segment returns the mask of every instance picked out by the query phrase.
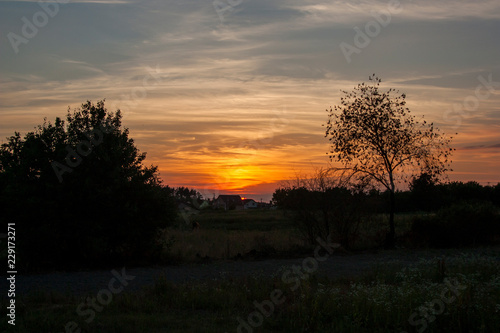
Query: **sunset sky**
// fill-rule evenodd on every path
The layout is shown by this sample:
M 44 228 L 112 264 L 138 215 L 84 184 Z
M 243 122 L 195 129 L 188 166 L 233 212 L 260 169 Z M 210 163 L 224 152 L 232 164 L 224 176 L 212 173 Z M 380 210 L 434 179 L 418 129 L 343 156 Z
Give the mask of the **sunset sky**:
M 395 1 L 227 0 L 164 0 L 116 0 L 60 1 L 68 4 L 45 5 L 46 13 L 37 1 L 0 1 L 0 145 L 17 130 L 24 134 L 43 122 L 44 116 L 52 121 L 58 116 L 65 118 L 67 107 L 76 108 L 87 100 L 97 101 L 105 98 L 108 110 L 122 109 L 123 123 L 141 151 L 147 152 L 146 164 L 158 164 L 164 184 L 194 187 L 205 195 L 236 193 L 256 199 L 269 200 L 277 182 L 328 164 L 328 143 L 322 126 L 327 120 L 326 109 L 340 102 L 341 90 L 349 90 L 375 73 L 383 79 L 382 89 L 396 88 L 407 94 L 407 105 L 415 116 L 424 115 L 445 133 L 455 133 L 452 180 L 476 180 L 483 184 L 500 182 L 500 0 L 466 1 L 431 0 Z

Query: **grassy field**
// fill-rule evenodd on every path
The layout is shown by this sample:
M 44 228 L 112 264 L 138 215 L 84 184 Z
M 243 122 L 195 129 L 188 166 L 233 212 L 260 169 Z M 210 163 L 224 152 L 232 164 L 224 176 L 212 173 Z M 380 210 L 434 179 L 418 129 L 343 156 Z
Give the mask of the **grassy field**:
M 63 332 L 65 325 L 70 322 L 83 332 L 121 332 L 125 333 L 186 332 L 239 332 L 267 332 L 496 332 L 500 331 L 500 267 L 498 257 L 465 255 L 446 259 L 446 265 L 438 258 L 420 262 L 404 269 L 400 264 L 385 265 L 355 279 L 330 280 L 313 276 L 302 280 L 298 289 L 292 290 L 291 285 L 283 282 L 282 276 L 278 273 L 272 278 L 252 276 L 242 279 L 227 279 L 174 285 L 160 278 L 155 285 L 138 292 L 119 294 L 89 322 L 85 322 L 86 317 L 76 315 L 75 310 L 84 298 L 40 292 L 19 298 L 16 332 Z M 6 317 L 1 319 L 0 330 L 7 331 Z
M 240 211 L 206 211 L 185 219 L 180 218 L 175 226 L 167 229 L 163 236 L 166 246 L 170 249 L 164 254 L 174 262 L 196 262 L 205 257 L 217 260 L 233 259 L 239 253 L 243 255 L 253 250 L 260 252 L 265 252 L 274 257 L 294 257 L 306 254 L 311 251 L 311 246 L 306 244 L 302 236 L 290 219 L 284 215 L 282 211 L 274 210 L 242 210 Z M 352 250 L 366 250 L 380 247 L 383 243 L 388 225 L 388 215 L 379 215 L 370 218 L 362 224 L 358 237 L 353 245 Z M 412 217 L 416 214 L 396 214 L 397 236 L 401 237 L 410 229 Z M 201 228 L 192 230 L 192 221 L 198 222 Z
M 258 210 L 243 210 L 221 211 L 214 211 L 210 210 L 206 211 L 202 211 L 199 215 L 197 215 L 192 219 L 200 223 L 201 229 L 231 230 L 259 231 L 282 230 L 287 230 L 294 229 L 288 218 L 284 216 L 283 212 L 278 210 Z
M 175 262 L 195 262 L 202 258 L 208 258 L 218 260 L 224 260 L 233 258 L 239 254 L 243 255 L 253 250 L 275 256 L 292 256 L 298 253 L 304 253 L 304 243 L 299 233 L 289 219 L 284 217 L 282 211 L 268 210 L 248 210 L 236 211 L 205 211 L 198 215 L 192 216 L 188 219 L 180 219 L 175 226 L 166 230 L 164 236 L 165 242 L 171 246 L 166 255 Z M 200 229 L 192 230 L 192 220 L 200 224 Z

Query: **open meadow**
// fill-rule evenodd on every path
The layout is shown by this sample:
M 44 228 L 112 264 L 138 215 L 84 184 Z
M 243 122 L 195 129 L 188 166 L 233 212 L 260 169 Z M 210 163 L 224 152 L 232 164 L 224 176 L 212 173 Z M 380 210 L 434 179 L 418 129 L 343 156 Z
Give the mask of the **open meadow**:
M 251 210 L 213 211 L 209 210 L 190 217 L 186 219 L 179 217 L 176 225 L 167 229 L 164 234 L 165 246 L 168 250 L 166 254 L 171 260 L 179 262 L 195 262 L 205 258 L 219 260 L 237 258 L 238 254 L 242 256 L 251 252 L 255 255 L 268 256 L 290 256 L 295 251 L 303 251 L 304 243 L 299 232 L 290 221 L 281 211 L 273 210 Z M 199 223 L 200 227 L 193 230 L 192 221 Z
M 268 257 L 292 257 L 308 255 L 313 247 L 306 242 L 303 235 L 287 214 L 279 210 L 249 210 L 215 211 L 209 210 L 185 218 L 179 217 L 175 226 L 166 229 L 163 235 L 165 255 L 174 262 L 196 262 L 210 259 L 214 260 L 237 259 L 238 255 L 256 256 L 261 259 Z M 352 251 L 359 251 L 376 249 L 381 247 L 384 240 L 388 218 L 384 213 L 367 218 L 364 222 L 356 237 L 356 241 L 352 246 Z M 396 214 L 397 238 L 401 247 L 408 247 L 407 235 L 411 228 L 412 220 L 415 216 L 426 216 L 430 214 L 403 213 L 405 214 Z M 194 230 L 191 225 L 193 221 L 198 223 L 200 227 Z

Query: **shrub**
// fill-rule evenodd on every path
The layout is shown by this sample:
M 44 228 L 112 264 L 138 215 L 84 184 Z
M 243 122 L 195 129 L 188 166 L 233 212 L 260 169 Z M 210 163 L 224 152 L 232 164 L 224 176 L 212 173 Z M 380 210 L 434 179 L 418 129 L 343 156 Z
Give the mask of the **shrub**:
M 300 188 L 289 188 L 276 190 L 274 197 L 277 202 L 279 207 L 285 211 L 303 235 L 306 242 L 311 245 L 316 244 L 316 238 L 320 237 L 324 239 L 330 237 L 332 241 L 341 243 L 343 247 L 347 249 L 351 248 L 359 236 L 360 225 L 364 216 L 369 215 L 368 208 L 363 205 L 366 201 L 366 196 L 363 192 L 348 189 L 345 187 L 332 187 L 321 190 L 310 190 L 302 187 Z
M 471 246 L 485 244 L 491 244 L 495 242 L 498 235 L 500 235 L 500 216 L 496 207 L 491 202 L 461 202 L 439 210 L 437 214 L 417 217 L 413 220 L 411 230 L 416 242 L 438 248 L 447 247 Z

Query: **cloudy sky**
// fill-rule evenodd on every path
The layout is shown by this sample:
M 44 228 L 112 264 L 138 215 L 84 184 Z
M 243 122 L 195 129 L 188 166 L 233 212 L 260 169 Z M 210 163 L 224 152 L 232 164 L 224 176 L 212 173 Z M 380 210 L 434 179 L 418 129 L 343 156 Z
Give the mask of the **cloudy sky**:
M 113 111 L 120 107 L 124 114 L 123 123 L 141 151 L 147 152 L 147 162 L 160 166 L 161 178 L 169 185 L 195 187 L 206 194 L 234 192 L 268 201 L 278 181 L 327 165 L 328 140 L 324 137 L 325 109 L 340 102 L 341 90 L 349 90 L 375 73 L 383 79 L 383 89 L 396 88 L 407 94 L 408 106 L 414 115 L 426 117 L 446 133 L 458 133 L 452 145 L 457 148 L 450 180 L 476 180 L 483 184 L 500 182 L 500 4 L 498 0 L 460 1 L 406 0 L 396 1 L 210 0 L 95 0 L 81 1 L 61 0 L 57 3 L 30 1 L 0 1 L 0 144 L 16 131 L 25 133 L 43 122 L 43 118 L 64 117 L 68 107 L 75 108 L 87 100 L 97 101 L 105 98 L 107 107 Z

